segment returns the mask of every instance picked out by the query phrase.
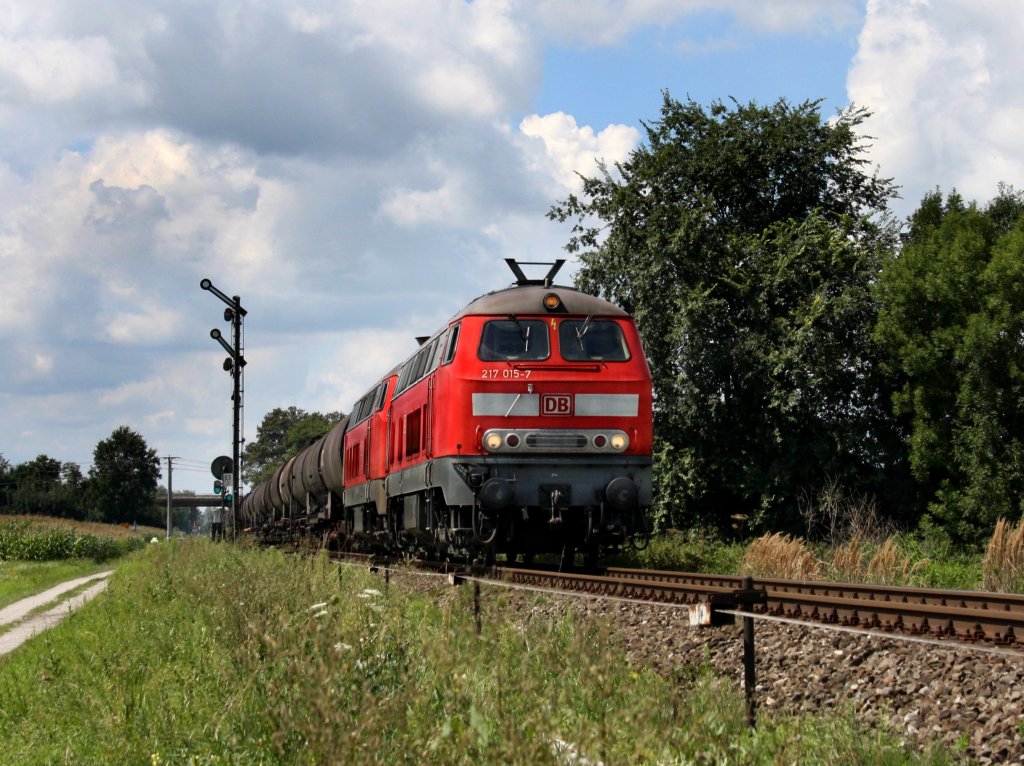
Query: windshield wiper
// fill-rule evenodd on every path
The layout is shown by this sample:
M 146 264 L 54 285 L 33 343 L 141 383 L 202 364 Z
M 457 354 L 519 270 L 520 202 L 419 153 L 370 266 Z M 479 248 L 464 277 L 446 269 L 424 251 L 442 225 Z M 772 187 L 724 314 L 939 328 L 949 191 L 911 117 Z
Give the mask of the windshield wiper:
M 524 326 L 520 320 L 513 314 L 509 314 L 508 317 L 515 325 L 520 335 L 524 342 L 524 353 L 528 353 L 529 347 L 530 328 L 528 326 Z
M 577 339 L 581 348 L 582 348 L 582 339 L 589 330 L 591 326 L 593 315 L 588 315 L 581 326 L 576 331 Z

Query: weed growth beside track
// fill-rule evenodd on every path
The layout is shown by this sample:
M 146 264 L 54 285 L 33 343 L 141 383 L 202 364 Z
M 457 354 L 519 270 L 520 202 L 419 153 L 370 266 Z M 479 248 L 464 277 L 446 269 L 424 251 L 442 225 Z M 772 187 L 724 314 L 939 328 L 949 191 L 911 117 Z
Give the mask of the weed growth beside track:
M 860 733 L 852 716 L 838 719 L 766 719 L 754 733 L 745 728 L 742 698 L 730 682 L 693 668 L 671 681 L 623 662 L 601 627 L 529 611 L 505 612 L 500 595 L 487 596 L 482 635 L 476 635 L 470 590 L 402 576 L 386 588 L 381 578 L 359 569 L 338 568 L 321 557 L 310 560 L 199 540 L 155 545 L 125 562 L 113 576 L 108 592 L 58 627 L 0 662 L 0 763 L 153 763 L 380 764 L 751 763 L 918 762 L 898 748 L 885 732 Z

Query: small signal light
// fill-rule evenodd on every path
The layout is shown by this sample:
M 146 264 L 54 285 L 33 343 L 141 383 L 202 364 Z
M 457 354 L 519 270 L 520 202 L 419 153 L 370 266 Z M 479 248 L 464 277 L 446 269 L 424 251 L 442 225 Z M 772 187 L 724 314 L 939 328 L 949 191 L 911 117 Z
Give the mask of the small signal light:
M 561 307 L 562 303 L 558 294 L 554 293 L 549 293 L 544 296 L 543 301 L 544 308 L 549 311 L 556 311 Z

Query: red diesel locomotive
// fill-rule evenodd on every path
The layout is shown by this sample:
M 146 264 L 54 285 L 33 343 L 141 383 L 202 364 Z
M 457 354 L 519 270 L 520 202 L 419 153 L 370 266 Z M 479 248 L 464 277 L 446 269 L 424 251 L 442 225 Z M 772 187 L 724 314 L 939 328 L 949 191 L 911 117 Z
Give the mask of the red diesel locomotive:
M 258 533 L 303 525 L 326 533 L 345 548 L 465 556 L 504 552 L 509 559 L 544 552 L 569 556 L 581 549 L 587 559 L 645 533 L 652 492 L 652 381 L 634 322 L 626 312 L 607 301 L 551 282 L 564 261 L 555 261 L 543 280 L 528 280 L 516 260 L 507 260 L 518 280 L 511 287 L 476 298 L 422 345 L 409 359 L 378 381 L 353 407 L 348 417 L 308 446 L 245 497 L 242 504 L 243 520 Z

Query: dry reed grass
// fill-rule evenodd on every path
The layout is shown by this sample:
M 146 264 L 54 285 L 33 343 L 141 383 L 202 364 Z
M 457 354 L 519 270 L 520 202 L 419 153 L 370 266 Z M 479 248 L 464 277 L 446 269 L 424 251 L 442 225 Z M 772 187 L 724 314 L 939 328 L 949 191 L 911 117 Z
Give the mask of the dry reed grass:
M 742 573 L 757 577 L 772 577 L 809 580 L 820 579 L 822 575 L 822 568 L 821 564 L 802 538 L 794 538 L 786 534 L 771 533 L 752 541 L 742 562 Z
M 855 536 L 848 542 L 825 552 L 823 560 L 819 559 L 803 539 L 775 533 L 762 536 L 751 544 L 743 560 L 742 572 L 753 576 L 811 580 L 827 578 L 836 582 L 864 582 L 888 585 L 912 585 L 924 562 L 914 560 L 900 551 L 895 537 L 890 537 L 878 546 L 865 542 L 860 536 Z
M 866 568 L 865 564 L 867 553 L 860 537 L 855 535 L 849 542 L 834 549 L 832 563 L 828 568 L 831 579 L 843 582 L 855 582 L 861 580 Z
M 899 549 L 894 538 L 890 537 L 882 544 L 868 563 L 866 571 L 865 582 L 886 585 L 912 585 L 923 565 L 924 561 L 913 562 L 911 558 L 903 554 Z
M 994 532 L 987 547 L 982 567 L 984 589 L 991 591 L 1008 592 L 1024 592 L 1024 518 L 1014 525 L 1001 518 L 997 522 Z

